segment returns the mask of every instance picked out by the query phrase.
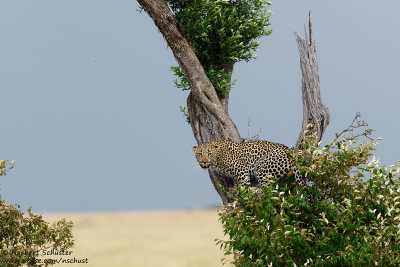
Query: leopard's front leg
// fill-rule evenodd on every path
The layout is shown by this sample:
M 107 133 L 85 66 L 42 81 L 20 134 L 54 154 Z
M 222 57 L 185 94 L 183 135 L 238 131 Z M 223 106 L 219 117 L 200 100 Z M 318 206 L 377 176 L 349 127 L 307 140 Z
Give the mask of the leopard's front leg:
M 251 174 L 250 170 L 244 169 L 246 170 L 241 170 L 241 171 L 236 174 L 238 174 L 235 178 L 235 184 L 236 186 L 240 186 L 243 188 L 247 188 L 247 189 L 257 193 L 258 194 L 262 193 L 262 187 L 251 187 L 251 179 L 250 181 Z
M 245 170 L 242 170 L 238 172 L 235 177 L 235 185 L 239 185 L 245 188 L 246 186 L 249 187 L 250 187 L 251 183 L 250 182 L 250 176 L 249 172 Z

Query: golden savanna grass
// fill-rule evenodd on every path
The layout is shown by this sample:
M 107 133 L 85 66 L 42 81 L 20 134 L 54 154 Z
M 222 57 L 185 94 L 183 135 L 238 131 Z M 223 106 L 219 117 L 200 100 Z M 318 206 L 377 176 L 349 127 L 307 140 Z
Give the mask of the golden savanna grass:
M 72 258 L 81 259 L 88 258 L 88 264 L 58 264 L 54 266 L 78 266 L 87 267 L 94 266 L 98 267 L 105 266 L 125 267 L 134 266 L 144 267 L 151 266 L 175 267 L 186 266 L 190 267 L 203 266 L 209 267 L 222 266 L 220 260 L 223 255 L 222 251 L 215 244 L 215 238 L 222 238 L 223 234 L 216 210 L 191 210 L 187 211 L 132 212 L 120 213 L 59 214 L 46 214 L 42 216 L 47 220 L 54 221 L 61 218 L 65 218 L 74 222 L 73 230 L 75 246 L 72 250 L 72 255 L 64 256 L 53 256 L 52 258 L 57 259 L 61 257 L 65 259 Z

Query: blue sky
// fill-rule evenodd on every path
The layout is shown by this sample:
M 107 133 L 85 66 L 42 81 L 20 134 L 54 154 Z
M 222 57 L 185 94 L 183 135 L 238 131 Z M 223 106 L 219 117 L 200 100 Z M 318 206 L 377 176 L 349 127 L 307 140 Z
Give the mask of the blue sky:
M 177 65 L 164 40 L 147 14 L 137 12 L 138 4 L 134 1 L 75 0 L 63 1 L 38 0 L 4 1 L 0 2 L 0 76 L 2 125 L 0 159 L 16 160 L 16 168 L 0 180 L 0 194 L 8 203 L 19 203 L 25 209 L 31 206 L 38 212 L 61 212 L 196 208 L 219 204 L 220 200 L 206 173 L 198 168 L 190 146 L 196 144 L 190 129 L 179 111 L 179 105 L 185 105 L 187 93 L 175 88 L 169 67 Z M 400 21 L 398 17 L 400 2 L 395 0 L 373 1 L 344 0 L 334 1 L 272 1 L 272 20 L 273 36 L 262 38 L 257 60 L 235 64 L 234 78 L 238 80 L 230 95 L 230 113 L 243 137 L 247 137 L 247 123 L 250 116 L 252 128 L 250 136 L 262 128 L 260 138 L 294 146 L 301 127 L 302 112 L 301 99 L 301 77 L 297 46 L 293 33 L 303 34 L 309 9 L 313 12 L 314 33 L 319 61 L 322 97 L 331 114 L 331 121 L 323 140 L 328 141 L 338 132 L 347 127 L 357 111 L 376 130 L 374 134 L 384 138 L 375 153 L 383 163 L 390 164 L 400 159 L 399 122 L 400 112 L 397 106 L 400 98 Z

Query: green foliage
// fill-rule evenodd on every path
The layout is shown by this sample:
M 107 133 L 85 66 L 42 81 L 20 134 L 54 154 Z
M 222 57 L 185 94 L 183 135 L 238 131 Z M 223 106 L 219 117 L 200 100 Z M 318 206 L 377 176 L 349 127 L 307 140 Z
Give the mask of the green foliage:
M 257 49 L 259 44 L 255 39 L 272 33 L 271 29 L 266 28 L 270 25 L 269 20 L 271 14 L 268 8 L 271 4 L 268 0 L 194 0 L 190 1 L 186 0 L 167 0 L 175 16 L 181 25 L 181 29 L 185 34 L 194 50 L 203 67 L 207 70 L 214 66 L 220 67 L 224 65 L 237 62 L 243 60 L 247 61 L 255 57 L 252 52 Z
M 190 124 L 190 121 L 188 113 L 186 112 L 186 108 L 182 106 L 180 106 L 180 112 L 182 112 L 183 116 L 184 117 L 185 117 L 188 124 Z
M 19 205 L 9 205 L 4 200 L 0 200 L 0 266 L 10 267 L 21 266 L 43 266 L 38 260 L 41 251 L 45 249 L 53 249 L 59 251 L 65 251 L 73 246 L 72 235 L 71 230 L 72 226 L 72 222 L 68 222 L 64 219 L 50 225 L 48 222 L 44 221 L 41 215 L 34 215 L 30 208 L 27 214 L 24 214 Z M 9 169 L 13 168 L 14 162 L 7 164 L 7 161 L 0 161 L 0 175 L 4 175 Z M 45 266 L 53 264 L 49 263 Z
M 231 73 L 225 73 L 224 69 L 219 69 L 216 67 L 214 67 L 206 71 L 206 73 L 210 80 L 219 97 L 223 98 L 227 97 L 231 89 L 234 85 L 235 84 L 235 80 L 231 82 Z
M 0 176 L 7 175 L 7 172 L 10 170 L 14 168 L 15 161 L 10 161 L 12 162 L 8 163 L 8 160 L 0 160 Z
M 316 141 L 315 135 L 311 134 L 303 144 L 304 149 L 294 154 L 302 173 L 313 183 L 311 187 L 298 190 L 293 183 L 274 182 L 272 186 L 263 189 L 263 194 L 257 194 L 250 190 L 237 189 L 231 197 L 237 201 L 220 209 L 219 214 L 225 233 L 229 237 L 227 241 L 217 240 L 226 255 L 233 254 L 235 266 L 359 266 L 363 265 L 396 266 L 400 264 L 400 164 L 395 164 L 385 168 L 374 157 L 370 160 L 377 141 L 356 143 L 356 138 L 342 138 L 322 148 Z
M 219 70 L 216 68 L 212 68 L 206 72 L 206 73 L 218 95 L 222 98 L 224 98 L 228 95 L 230 90 L 234 85 L 236 81 L 231 81 L 230 74 L 226 74 L 224 70 Z M 183 91 L 190 90 L 189 84 L 184 76 L 183 72 L 181 71 L 180 67 L 170 67 L 171 71 L 179 78 L 174 80 L 175 86 Z
M 174 83 L 177 88 L 182 89 L 182 91 L 189 90 L 190 90 L 189 84 L 188 83 L 180 67 L 173 66 L 169 69 L 179 78 L 174 80 Z
M 235 83 L 231 81 L 232 70 L 233 64 L 240 61 L 248 61 L 256 57 L 253 52 L 257 50 L 259 44 L 256 40 L 261 37 L 270 35 L 273 31 L 268 28 L 271 13 L 268 9 L 271 3 L 266 0 L 166 0 L 179 23 L 181 32 L 185 35 L 204 69 L 206 74 L 220 98 L 226 98 Z M 189 90 L 190 87 L 180 67 L 171 67 L 171 70 L 177 78 L 174 81 L 175 86 L 183 90 Z

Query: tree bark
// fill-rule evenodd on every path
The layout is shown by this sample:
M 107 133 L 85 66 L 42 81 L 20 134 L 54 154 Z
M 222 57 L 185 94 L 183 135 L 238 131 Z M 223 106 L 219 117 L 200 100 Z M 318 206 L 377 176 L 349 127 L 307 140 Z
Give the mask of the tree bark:
M 312 23 L 311 10 L 309 13 L 309 36 L 307 36 L 307 30 L 305 25 L 305 40 L 301 39 L 299 35 L 295 32 L 295 36 L 297 41 L 300 55 L 300 63 L 302 74 L 302 89 L 303 111 L 303 116 L 302 127 L 295 147 L 299 147 L 303 139 L 304 133 L 307 129 L 307 125 L 311 123 L 317 125 L 317 135 L 320 141 L 321 140 L 324 132 L 330 121 L 330 116 L 328 108 L 323 104 L 320 92 L 319 72 L 315 44 L 312 33 Z

